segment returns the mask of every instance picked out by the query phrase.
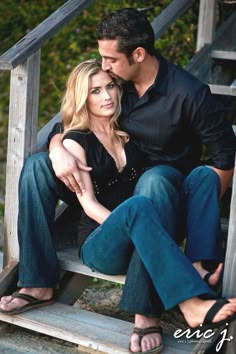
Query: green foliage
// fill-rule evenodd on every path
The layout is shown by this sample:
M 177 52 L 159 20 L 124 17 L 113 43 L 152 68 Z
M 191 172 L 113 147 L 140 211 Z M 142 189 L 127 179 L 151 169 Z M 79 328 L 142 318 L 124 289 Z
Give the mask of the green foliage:
M 132 7 L 145 9 L 150 21 L 162 11 L 172 0 L 162 0 L 157 2 L 154 0 L 122 0 L 118 2 L 103 0 L 96 0 L 92 4 L 51 39 L 42 47 L 41 54 L 41 74 L 40 95 L 39 122 L 41 127 L 47 121 L 59 110 L 61 98 L 64 90 L 67 77 L 72 68 L 79 62 L 88 58 L 94 57 L 98 57 L 97 46 L 95 34 L 97 24 L 105 14 L 123 7 Z M 0 26 L 1 53 L 4 52 L 58 8 L 65 1 L 46 0 L 33 0 L 29 1 L 9 0 L 0 3 L 0 12 L 3 16 Z M 180 65 L 186 64 L 194 52 L 197 15 L 191 10 L 179 20 L 172 27 L 161 39 L 157 41 L 157 47 L 164 55 Z M 0 92 L 8 93 L 0 96 L 0 110 L 6 114 L 8 109 L 9 77 L 4 73 L 0 73 Z

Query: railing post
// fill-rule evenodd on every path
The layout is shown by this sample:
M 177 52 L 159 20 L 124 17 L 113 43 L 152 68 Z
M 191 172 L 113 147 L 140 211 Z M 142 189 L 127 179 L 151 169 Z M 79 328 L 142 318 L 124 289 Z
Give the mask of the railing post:
M 4 227 L 4 267 L 11 259 L 18 259 L 17 217 L 18 215 L 18 183 L 20 174 L 25 158 L 36 150 L 36 144 L 38 121 L 39 80 L 40 74 L 40 49 L 26 61 L 11 71 L 10 97 L 9 112 L 8 141 L 6 180 L 5 212 Z
M 200 4 L 198 22 L 197 44 L 197 51 L 198 51 L 206 44 L 211 44 L 213 40 L 215 31 L 216 13 L 216 0 L 200 0 Z

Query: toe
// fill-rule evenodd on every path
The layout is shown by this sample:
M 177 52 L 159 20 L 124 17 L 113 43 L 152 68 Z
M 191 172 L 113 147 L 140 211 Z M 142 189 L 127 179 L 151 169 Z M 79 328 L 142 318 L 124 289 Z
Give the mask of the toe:
M 139 343 L 139 336 L 136 334 L 132 334 L 130 342 L 130 351 L 136 353 L 141 352 L 141 349 Z

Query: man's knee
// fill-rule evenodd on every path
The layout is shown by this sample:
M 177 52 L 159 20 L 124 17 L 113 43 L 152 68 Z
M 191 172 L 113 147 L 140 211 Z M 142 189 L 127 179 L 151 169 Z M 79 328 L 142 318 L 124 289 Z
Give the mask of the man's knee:
M 190 172 L 190 174 L 186 177 L 184 182 L 183 185 L 184 190 L 188 190 L 189 191 L 194 190 L 198 188 L 211 189 L 216 189 L 220 192 L 220 181 L 219 177 L 215 171 L 210 167 L 206 166 L 199 166 Z
M 21 174 L 21 178 L 20 182 L 21 184 L 23 180 L 31 180 L 41 176 L 46 174 L 49 173 L 51 174 L 51 164 L 49 158 L 48 153 L 44 152 L 40 152 L 32 155 L 27 158 L 24 164 Z

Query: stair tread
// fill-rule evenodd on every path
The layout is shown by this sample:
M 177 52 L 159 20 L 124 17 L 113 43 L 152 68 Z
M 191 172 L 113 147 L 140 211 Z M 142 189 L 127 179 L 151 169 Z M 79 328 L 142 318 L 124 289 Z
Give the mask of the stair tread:
M 109 275 L 94 271 L 82 263 L 78 256 L 77 249 L 73 248 L 69 248 L 71 249 L 65 249 L 57 252 L 58 257 L 61 268 L 64 270 L 82 274 L 92 277 L 99 278 L 106 280 L 111 281 L 118 283 L 124 284 L 125 279 L 125 275 Z
M 133 324 L 129 322 L 80 309 L 80 308 L 67 305 L 60 303 L 55 303 L 52 305 L 36 309 L 17 315 L 11 316 L 0 313 L 0 320 L 51 336 L 65 340 L 95 350 L 106 353 L 115 354 L 119 354 L 128 353 L 128 345 L 131 332 L 133 328 Z M 179 354 L 190 353 L 194 345 L 190 343 L 182 343 L 170 335 L 165 334 L 164 337 L 165 348 L 162 354 Z
M 212 58 L 215 59 L 232 60 L 236 60 L 236 51 L 222 50 L 212 50 L 211 55 Z
M 236 96 L 236 88 L 235 83 L 236 81 L 234 80 L 231 85 L 227 85 L 213 84 L 208 84 L 210 88 L 212 93 L 215 94 L 225 95 Z

